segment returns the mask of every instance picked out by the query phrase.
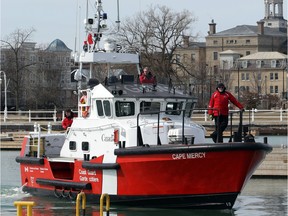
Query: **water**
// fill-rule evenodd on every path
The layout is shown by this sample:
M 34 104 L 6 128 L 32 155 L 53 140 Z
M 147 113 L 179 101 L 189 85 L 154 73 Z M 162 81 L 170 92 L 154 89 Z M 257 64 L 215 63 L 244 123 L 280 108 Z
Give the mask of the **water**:
M 288 214 L 287 207 L 288 198 L 287 179 L 251 179 L 246 186 L 244 190 L 235 203 L 233 210 L 180 210 L 144 208 L 135 208 L 115 206 L 111 205 L 110 210 L 110 215 L 125 216 L 176 216 L 246 216 L 263 216 L 267 215 L 272 216 L 285 216 Z M 1 151 L 0 153 L 1 161 L 1 179 L 1 207 L 0 215 L 7 216 L 16 215 L 17 213 L 14 201 L 35 201 L 36 205 L 33 209 L 33 216 L 45 216 L 49 215 L 66 216 L 76 215 L 75 207 L 76 203 L 73 201 L 66 199 L 57 199 L 53 197 L 34 197 L 21 191 L 20 174 L 19 164 L 15 162 L 15 157 L 19 155 L 19 151 Z M 86 209 L 86 216 L 99 216 L 99 205 L 91 205 L 87 204 Z M 271 145 L 274 146 L 279 144 L 279 140 L 275 143 L 269 138 Z M 287 146 L 287 137 L 284 137 L 284 141 Z

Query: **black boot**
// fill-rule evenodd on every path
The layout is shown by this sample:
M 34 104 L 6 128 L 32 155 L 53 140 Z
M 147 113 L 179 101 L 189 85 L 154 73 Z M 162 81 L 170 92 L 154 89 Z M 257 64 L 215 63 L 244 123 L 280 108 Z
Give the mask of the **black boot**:
M 210 135 L 210 136 L 215 144 L 217 141 L 217 132 L 215 131 L 211 134 Z

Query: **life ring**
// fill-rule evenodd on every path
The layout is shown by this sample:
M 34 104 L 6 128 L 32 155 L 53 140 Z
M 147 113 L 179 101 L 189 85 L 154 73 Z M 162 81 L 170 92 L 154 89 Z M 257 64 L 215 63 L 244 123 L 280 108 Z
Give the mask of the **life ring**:
M 87 116 L 88 118 L 90 106 L 82 106 L 80 107 L 81 109 L 82 117 L 86 118 Z M 87 104 L 87 95 L 83 95 L 80 99 L 80 103 L 83 105 Z
M 86 107 L 82 107 L 82 117 L 86 118 L 87 117 L 89 116 L 89 108 L 91 107 L 87 106 L 84 106 Z

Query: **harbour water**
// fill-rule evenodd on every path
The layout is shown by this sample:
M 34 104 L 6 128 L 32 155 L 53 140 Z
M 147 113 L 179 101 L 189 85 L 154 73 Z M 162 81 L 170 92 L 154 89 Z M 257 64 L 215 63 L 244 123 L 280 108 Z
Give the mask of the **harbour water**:
M 287 206 L 288 198 L 287 179 L 260 179 L 252 178 L 245 187 L 245 188 L 238 198 L 232 210 L 188 210 L 183 209 L 173 210 L 169 209 L 135 208 L 115 206 L 111 205 L 109 215 L 126 216 L 165 216 L 189 216 L 235 216 L 262 216 L 266 215 L 273 216 L 284 216 L 288 215 Z M 19 155 L 19 151 L 0 151 L 1 165 L 1 198 L 0 215 L 7 216 L 16 215 L 17 213 L 14 201 L 35 201 L 36 205 L 33 209 L 33 216 L 48 215 L 67 216 L 76 215 L 75 202 L 65 198 L 59 199 L 52 197 L 36 197 L 26 194 L 21 191 L 20 175 L 19 164 L 15 162 L 15 157 Z M 86 209 L 86 216 L 94 215 L 93 216 L 99 215 L 99 205 L 93 205 L 87 204 Z M 283 144 L 287 146 L 287 137 L 277 137 L 282 139 Z M 279 138 L 277 144 L 273 144 L 272 139 L 268 138 L 274 147 L 279 144 Z

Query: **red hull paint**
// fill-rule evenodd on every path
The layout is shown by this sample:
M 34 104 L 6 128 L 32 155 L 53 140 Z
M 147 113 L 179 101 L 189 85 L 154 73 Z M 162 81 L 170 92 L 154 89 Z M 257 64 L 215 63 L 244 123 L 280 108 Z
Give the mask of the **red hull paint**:
M 201 146 L 193 147 L 184 147 L 184 152 L 174 151 L 175 148 L 169 148 L 170 153 L 141 153 L 141 149 L 135 154 L 127 153 L 126 149 L 117 155 L 116 163 L 120 165 L 117 169 L 117 192 L 116 196 L 112 196 L 112 201 L 120 196 L 120 201 L 126 200 L 130 201 L 136 198 L 149 200 L 150 197 L 162 200 L 161 202 L 165 203 L 165 197 L 176 199 L 183 197 L 189 197 L 190 201 L 187 201 L 187 206 L 197 205 L 201 206 L 202 203 L 194 203 L 193 199 L 199 197 L 204 197 L 204 205 L 215 205 L 209 200 L 211 196 L 215 196 L 214 203 L 221 197 L 232 196 L 228 199 L 225 198 L 221 205 L 224 203 L 224 208 L 231 208 L 236 198 L 257 167 L 263 161 L 270 147 L 266 148 L 263 144 L 259 144 L 260 148 L 255 150 L 256 144 L 238 144 L 237 148 L 231 149 L 231 146 L 225 150 L 219 150 L 219 145 L 205 147 Z M 63 191 L 67 194 L 69 191 L 76 193 L 83 191 L 88 195 L 98 196 L 105 192 L 102 191 L 103 178 L 103 169 L 93 169 L 89 170 L 82 167 L 85 161 L 76 159 L 69 162 L 50 161 L 46 158 L 43 158 L 43 164 L 29 164 L 26 160 L 35 162 L 35 157 L 25 157 L 23 150 L 20 157 L 24 158 L 20 163 L 22 184 L 32 192 L 37 190 L 46 192 Z M 89 164 L 102 164 L 104 157 L 99 157 L 89 161 Z M 69 184 L 82 185 L 86 183 L 92 184 L 89 188 L 80 189 Z M 172 201 L 171 205 L 175 204 L 179 201 Z M 27 143 L 23 142 L 22 150 Z M 247 145 L 251 145 L 252 149 L 247 148 Z M 150 200 L 147 205 L 151 205 Z M 225 203 L 230 203 L 227 207 Z M 163 150 L 161 147 L 157 150 Z M 62 186 L 67 183 L 68 186 Z
M 240 192 L 245 181 L 249 179 L 256 168 L 255 166 L 262 161 L 266 153 L 263 151 L 229 151 L 225 152 L 205 152 L 205 158 L 187 158 L 187 153 L 178 154 L 179 159 L 173 159 L 173 154 L 153 155 L 143 155 L 118 157 L 117 161 L 122 168 L 118 171 L 118 194 L 125 195 L 163 195 L 167 194 L 171 195 L 188 194 L 204 194 L 219 193 Z
M 256 167 L 265 156 L 265 151 L 245 151 L 206 152 L 204 157 L 187 159 L 187 153 L 177 154 L 177 156 L 171 154 L 151 155 L 123 156 L 118 156 L 117 162 L 120 164 L 121 169 L 118 170 L 118 195 L 180 195 L 178 194 L 189 195 L 240 192 L 245 183 L 251 176 Z M 82 168 L 82 161 L 75 160 L 74 166 L 67 169 L 64 165 L 61 169 L 57 163 L 57 169 L 52 168 L 52 164 L 46 159 L 44 159 L 44 165 L 21 164 L 21 173 L 22 183 L 29 187 L 54 190 L 53 186 L 40 185 L 36 183 L 36 178 L 42 178 L 54 180 L 64 180 L 70 182 L 90 182 L 93 190 L 85 192 L 96 194 L 102 194 L 102 170 L 96 170 L 93 171 Z M 70 171 L 70 175 L 65 173 Z M 68 177 L 73 175 L 73 179 Z

